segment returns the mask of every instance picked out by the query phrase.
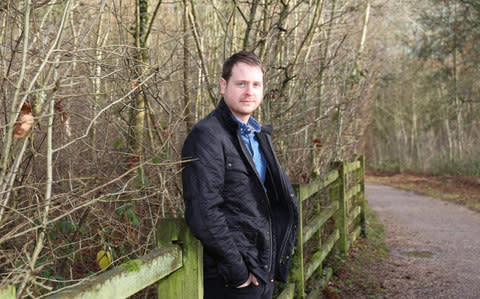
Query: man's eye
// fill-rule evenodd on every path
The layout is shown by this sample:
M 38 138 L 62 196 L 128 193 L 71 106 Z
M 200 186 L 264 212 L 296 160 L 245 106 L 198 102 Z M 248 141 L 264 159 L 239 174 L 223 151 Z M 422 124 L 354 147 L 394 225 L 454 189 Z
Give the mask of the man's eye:
M 241 87 L 245 86 L 245 83 L 243 82 L 239 82 L 237 85 Z

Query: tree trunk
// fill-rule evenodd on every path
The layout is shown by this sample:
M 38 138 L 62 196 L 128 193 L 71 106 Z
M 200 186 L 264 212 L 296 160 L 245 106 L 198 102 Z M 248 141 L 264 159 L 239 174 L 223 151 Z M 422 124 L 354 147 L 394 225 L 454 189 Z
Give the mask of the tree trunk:
M 183 92 L 184 110 L 186 129 L 187 134 L 191 130 L 194 124 L 194 116 L 192 112 L 193 103 L 189 95 L 189 87 L 191 79 L 189 75 L 190 74 L 189 63 L 189 40 L 190 38 L 188 22 L 188 17 L 189 13 L 188 8 L 188 0 L 183 0 L 183 56 Z
M 453 67 L 454 99 L 456 115 L 456 120 L 457 140 L 456 138 L 457 157 L 462 160 L 463 152 L 463 146 L 464 142 L 463 137 L 464 133 L 463 126 L 463 108 L 462 103 L 459 97 L 458 88 L 458 76 L 457 53 L 458 41 L 457 32 L 458 28 L 457 5 L 456 0 L 454 4 L 454 17 L 455 19 L 453 25 L 454 27 L 452 31 L 454 33 L 454 37 L 453 54 L 452 52 L 453 60 Z
M 139 82 L 146 71 L 146 67 L 149 58 L 148 54 L 149 40 L 146 35 L 148 23 L 149 1 L 147 0 L 136 0 L 135 13 L 136 20 L 135 25 L 135 31 L 134 35 L 135 41 L 135 53 L 134 58 L 135 62 L 134 71 L 134 86 Z M 131 114 L 131 122 L 133 126 L 133 135 L 130 140 L 130 144 L 132 151 L 137 158 L 141 157 L 143 150 L 144 137 L 145 119 L 145 96 L 144 87 L 143 85 L 135 92 L 134 109 Z
M 251 5 L 249 18 L 247 22 L 246 23 L 247 28 L 246 26 L 245 34 L 243 40 L 243 48 L 242 46 L 243 51 L 245 51 L 249 50 L 249 45 L 250 33 L 252 30 L 253 24 L 255 20 L 256 13 L 259 2 L 259 0 L 253 0 L 252 4 Z
M 102 33 L 103 25 L 104 10 L 106 2 L 107 1 L 103 1 L 99 17 L 99 21 L 97 33 L 97 38 L 95 42 L 95 56 L 96 60 L 95 73 L 95 78 L 93 79 L 94 91 L 95 92 L 94 99 L 92 105 L 92 119 L 97 113 L 98 109 L 100 106 L 101 83 L 101 79 L 102 71 L 101 65 L 103 57 L 101 48 L 104 44 L 107 38 L 103 36 L 103 31 Z M 96 145 L 96 139 L 97 135 L 96 126 L 95 123 L 92 128 L 91 139 L 92 145 L 95 149 Z M 92 155 L 96 156 L 97 151 L 92 151 Z

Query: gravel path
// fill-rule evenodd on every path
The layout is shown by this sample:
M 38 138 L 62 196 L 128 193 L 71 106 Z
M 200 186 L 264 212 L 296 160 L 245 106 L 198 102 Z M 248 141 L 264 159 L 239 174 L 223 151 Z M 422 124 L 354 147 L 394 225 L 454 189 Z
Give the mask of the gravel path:
M 385 243 L 390 250 L 389 257 L 382 269 L 377 269 L 382 277 L 382 285 L 387 291 L 385 298 L 480 298 L 480 214 L 455 204 L 378 184 L 366 184 L 366 197 L 372 207 L 385 227 Z

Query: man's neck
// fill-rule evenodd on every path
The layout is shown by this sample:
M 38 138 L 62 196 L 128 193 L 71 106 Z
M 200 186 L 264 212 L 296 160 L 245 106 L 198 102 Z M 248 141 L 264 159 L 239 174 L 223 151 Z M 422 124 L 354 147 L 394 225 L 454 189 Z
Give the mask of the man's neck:
M 249 118 L 250 120 L 250 115 L 239 115 L 235 114 L 232 112 L 233 115 L 240 121 L 246 124 L 248 124 Z

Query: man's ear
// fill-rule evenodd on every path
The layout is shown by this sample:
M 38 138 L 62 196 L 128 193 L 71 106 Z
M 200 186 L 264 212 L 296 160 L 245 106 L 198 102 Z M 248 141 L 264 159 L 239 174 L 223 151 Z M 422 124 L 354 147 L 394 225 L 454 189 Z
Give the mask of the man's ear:
M 224 78 L 220 78 L 220 93 L 223 95 L 225 92 L 226 87 L 227 83 L 227 82 Z

